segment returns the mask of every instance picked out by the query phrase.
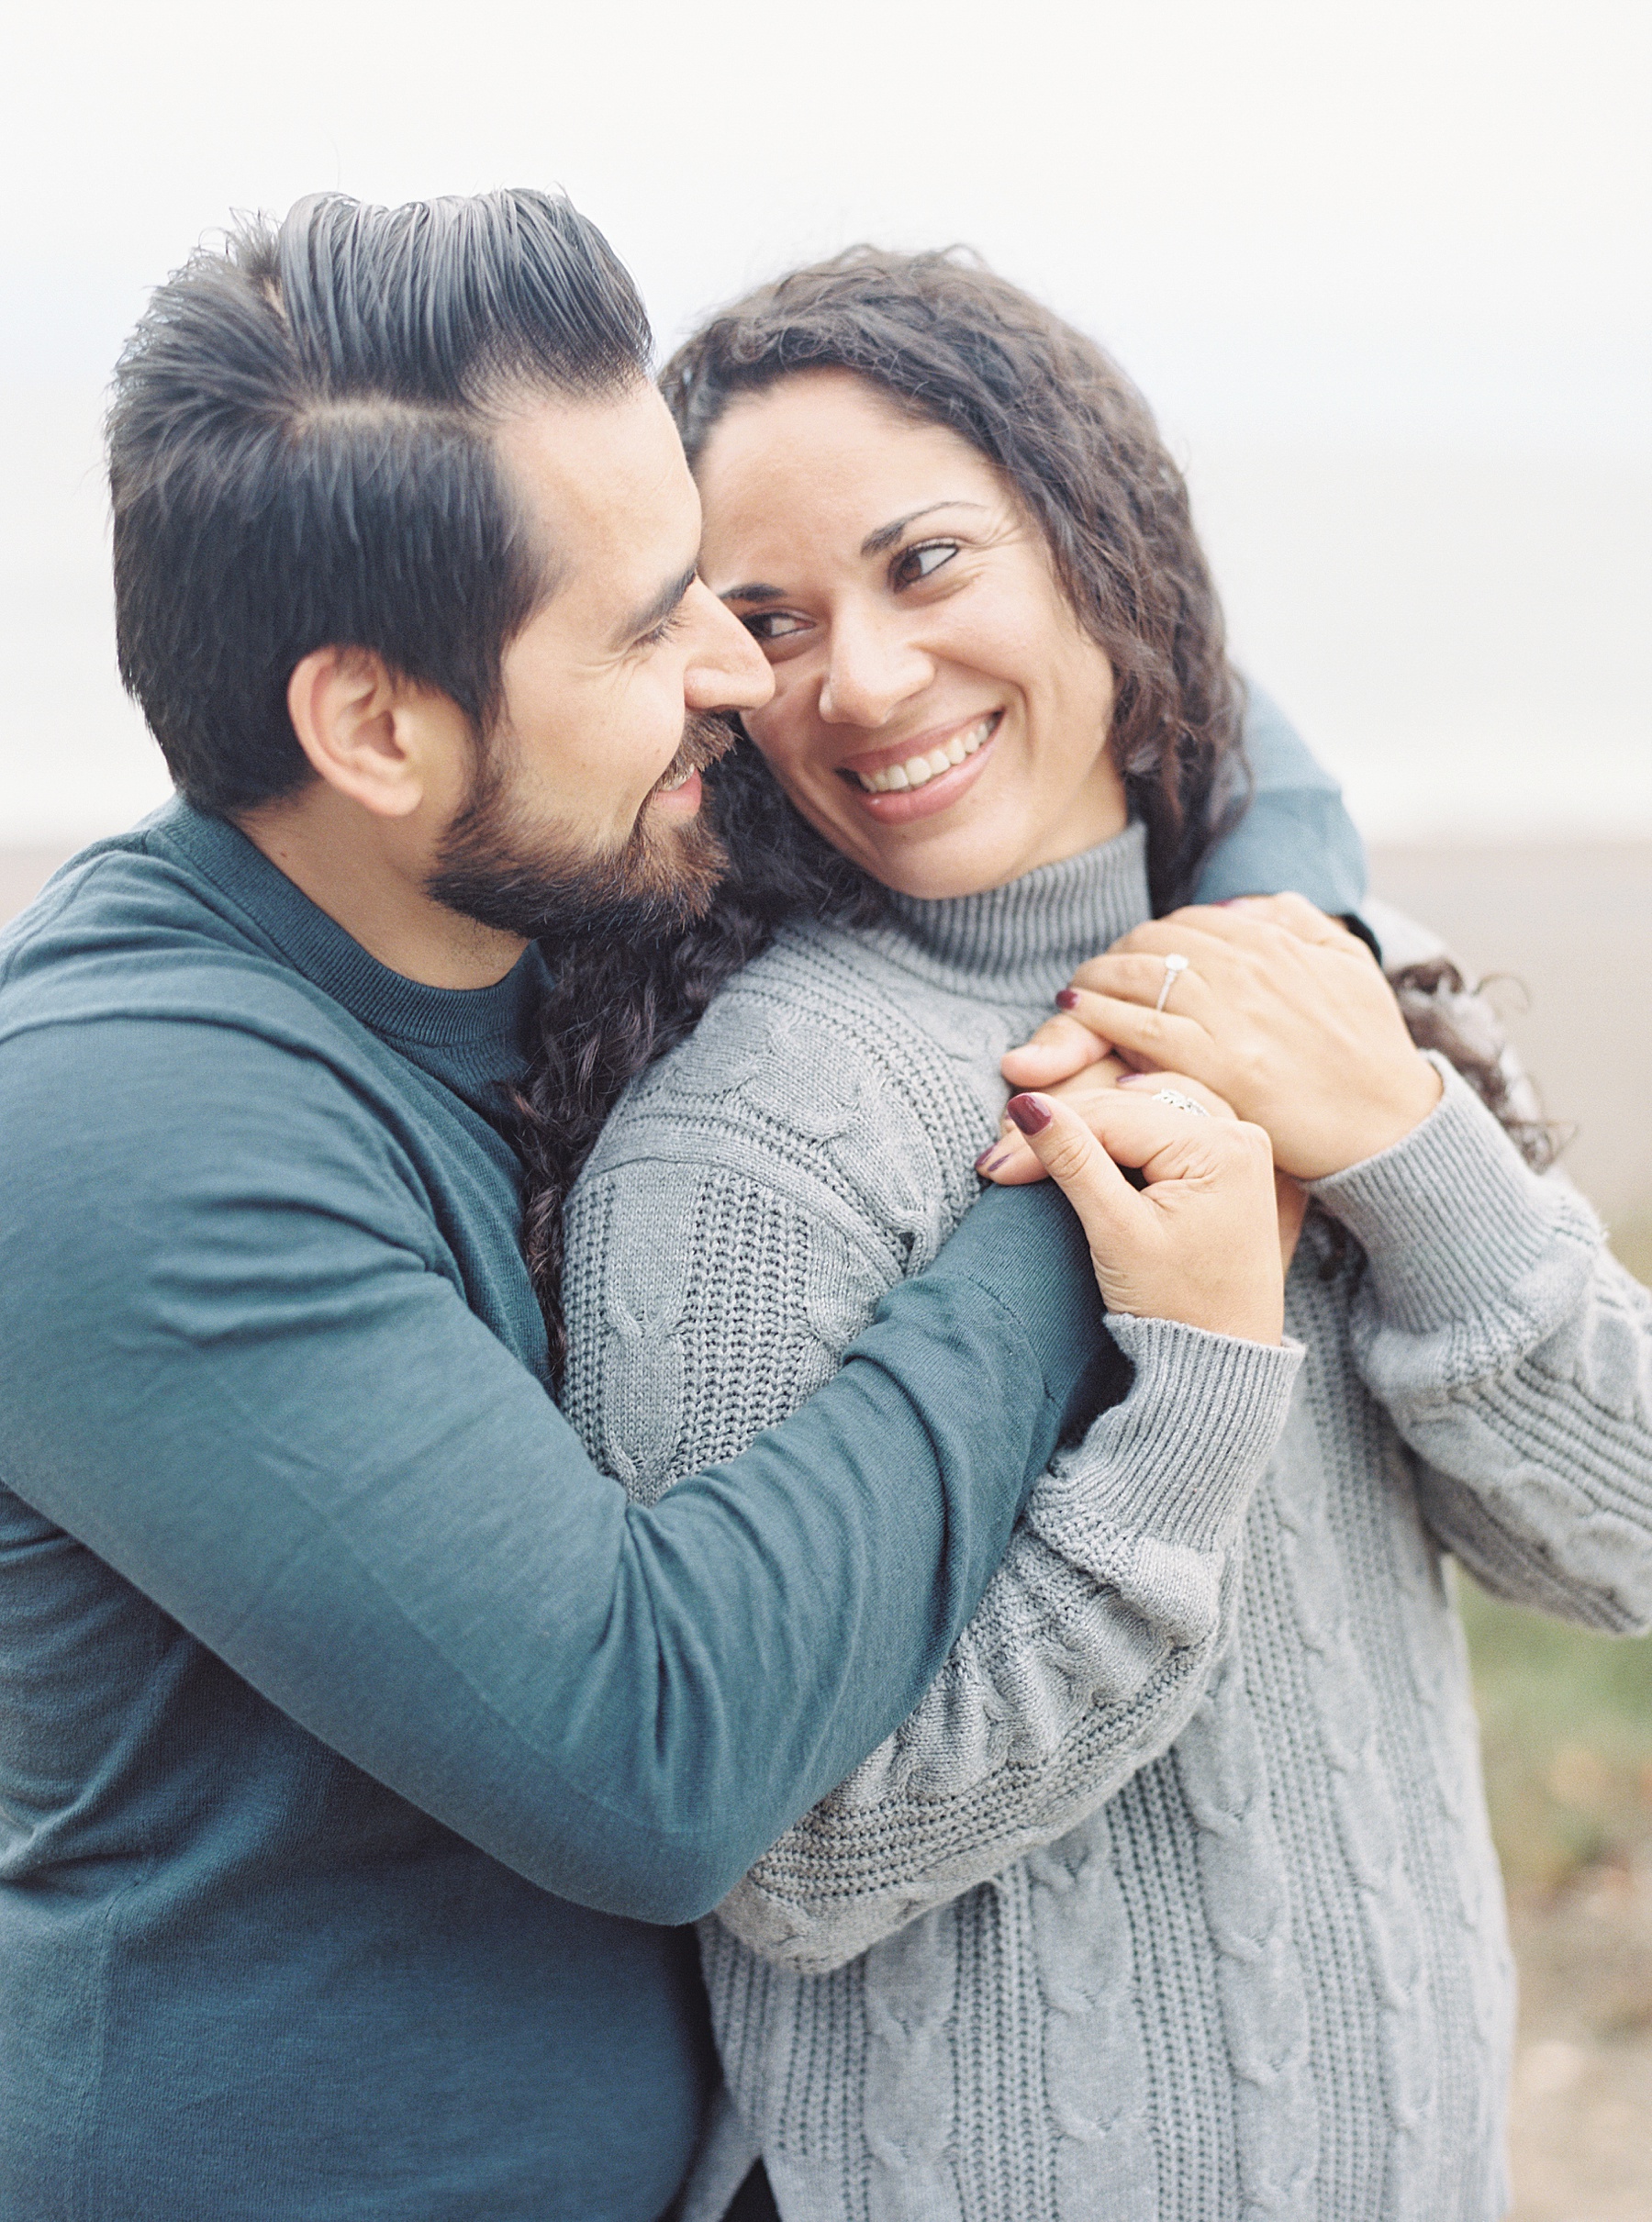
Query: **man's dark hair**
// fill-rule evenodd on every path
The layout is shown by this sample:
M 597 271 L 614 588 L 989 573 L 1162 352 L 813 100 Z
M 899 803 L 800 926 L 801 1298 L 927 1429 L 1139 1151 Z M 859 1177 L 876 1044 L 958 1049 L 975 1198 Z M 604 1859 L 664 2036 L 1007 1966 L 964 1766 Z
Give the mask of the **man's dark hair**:
M 501 410 L 526 395 L 599 397 L 647 376 L 652 335 L 633 284 L 597 229 L 559 195 L 519 189 L 380 208 L 330 194 L 301 201 L 279 226 L 262 218 L 240 221 L 220 249 L 200 251 L 155 293 L 117 367 L 108 427 L 118 655 L 122 682 L 140 704 L 178 787 L 200 809 L 229 817 L 297 788 L 311 776 L 287 715 L 286 690 L 295 665 L 318 647 L 350 644 L 376 652 L 397 675 L 450 697 L 483 731 L 498 710 L 502 654 L 554 582 L 554 552 L 535 544 L 491 439 Z

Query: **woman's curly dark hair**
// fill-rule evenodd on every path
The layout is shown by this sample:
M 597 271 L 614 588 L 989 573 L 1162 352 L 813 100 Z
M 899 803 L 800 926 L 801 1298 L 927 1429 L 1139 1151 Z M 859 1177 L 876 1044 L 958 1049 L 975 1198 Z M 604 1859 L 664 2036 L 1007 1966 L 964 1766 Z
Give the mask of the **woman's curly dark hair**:
M 1041 532 L 1063 593 L 1113 668 L 1116 698 L 1107 741 L 1133 815 L 1145 824 L 1152 906 L 1160 914 L 1189 899 L 1206 855 L 1247 807 L 1250 783 L 1241 744 L 1243 691 L 1228 660 L 1220 604 L 1192 524 L 1186 486 L 1142 396 L 1099 346 L 963 250 L 901 255 L 862 246 L 765 285 L 711 319 L 666 365 L 661 383 L 693 464 L 731 404 L 799 373 L 834 368 L 858 374 L 916 420 L 947 427 L 995 466 Z M 743 734 L 709 779 L 707 805 L 730 859 L 728 874 L 702 919 L 648 943 L 550 953 L 558 977 L 541 1013 L 540 1044 L 514 1107 L 525 1168 L 524 1246 L 559 1376 L 566 1354 L 561 1296 L 564 1202 L 620 1093 L 637 1072 L 686 1037 L 722 983 L 760 952 L 787 918 L 860 920 L 876 915 L 881 891 L 794 812 Z
M 1557 1161 L 1571 1130 L 1545 1117 L 1535 1086 L 1514 1058 L 1504 1039 L 1501 1025 L 1485 990 L 1492 982 L 1468 983 L 1450 958 L 1441 954 L 1389 973 L 1410 1033 L 1420 1048 L 1443 1054 L 1475 1089 L 1535 1171 L 1545 1172 Z
M 1146 824 L 1149 877 L 1155 910 L 1185 900 L 1211 846 L 1244 810 L 1249 788 L 1240 742 L 1242 691 L 1227 659 L 1220 606 L 1192 525 L 1186 486 L 1141 396 L 1102 350 L 1029 296 L 960 251 L 902 255 L 860 247 L 762 287 L 709 321 L 667 364 L 661 382 L 693 463 L 730 404 L 804 370 L 842 369 L 861 375 L 914 419 L 948 427 L 997 467 L 1042 534 L 1065 596 L 1114 667 L 1115 702 L 1108 742 L 1133 814 Z M 559 1369 L 565 1351 L 560 1299 L 564 1201 L 610 1109 L 631 1077 L 686 1036 L 722 982 L 761 951 L 786 918 L 873 916 L 880 892 L 795 813 L 743 737 L 708 781 L 709 805 L 731 862 L 727 877 L 703 919 L 651 944 L 552 954 L 558 979 L 542 1012 L 541 1044 L 515 1105 L 526 1169 L 524 1246 Z
M 721 985 L 758 955 L 789 917 L 865 919 L 878 909 L 877 888 L 820 838 L 791 809 L 750 742 L 741 737 L 707 781 L 707 809 L 731 862 L 709 910 L 693 924 L 648 939 L 588 944 L 574 951 L 549 951 L 554 979 L 537 1017 L 539 1039 L 523 1082 L 512 1096 L 513 1132 L 525 1166 L 523 1245 L 532 1283 L 546 1321 L 553 1375 L 560 1380 L 567 1347 L 562 1301 L 564 1202 L 614 1104 L 631 1078 L 686 1037 Z

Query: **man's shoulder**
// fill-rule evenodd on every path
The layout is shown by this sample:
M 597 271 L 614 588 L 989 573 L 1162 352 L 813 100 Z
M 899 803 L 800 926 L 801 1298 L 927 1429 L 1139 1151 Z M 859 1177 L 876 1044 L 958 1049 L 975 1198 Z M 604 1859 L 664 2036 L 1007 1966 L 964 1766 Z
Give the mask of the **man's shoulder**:
M 135 1178 L 147 1158 L 163 1159 L 174 1182 L 192 1178 L 179 1135 L 209 1153 L 316 1154 L 382 1156 L 384 1112 L 396 1092 L 388 1055 L 333 999 L 303 977 L 231 898 L 189 868 L 188 862 L 144 828 L 73 858 L 0 937 L 0 1115 L 13 1163 L 70 1153 Z
M 267 1039 L 305 1051 L 357 1032 L 341 1008 L 306 981 L 241 905 L 198 871 L 167 838 L 162 813 L 128 833 L 91 845 L 60 869 L 28 907 L 0 932 L 0 1039 L 14 1054 L 29 1035 L 67 1027 L 153 1025 L 175 1050 L 179 1028 L 205 1027 L 227 1051 L 226 1034 Z

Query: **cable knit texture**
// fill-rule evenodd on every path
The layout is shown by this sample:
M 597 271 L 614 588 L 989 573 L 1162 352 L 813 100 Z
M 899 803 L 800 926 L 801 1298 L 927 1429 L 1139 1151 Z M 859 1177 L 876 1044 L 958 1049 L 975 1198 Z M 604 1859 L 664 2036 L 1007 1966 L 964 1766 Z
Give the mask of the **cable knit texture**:
M 708 2217 L 760 2148 L 786 2222 L 1490 2222 L 1505 2206 L 1501 2153 L 1512 1991 L 1463 1650 L 1443 1557 L 1452 1550 L 1497 1590 L 1606 1628 L 1652 1622 L 1652 1328 L 1646 1296 L 1605 1256 L 1592 1215 L 1562 1184 L 1535 1179 L 1455 1075 L 1432 1119 L 1385 1156 L 1321 1185 L 1288 1290 L 1288 1345 L 1273 1351 L 1161 1322 L 1113 1321 L 1129 1393 L 1039 1481 L 983 1605 L 913 1718 L 769 1852 L 701 1931 L 704 1963 L 732 2103 L 687 2218 Z M 746 1444 L 823 1381 L 887 1287 L 930 1259 L 977 1190 L 972 1164 L 1001 1112 L 1000 1054 L 1043 1018 L 1074 966 L 1148 914 L 1142 838 L 1140 829 L 990 894 L 934 903 L 897 897 L 875 930 L 794 929 L 720 995 L 692 1040 L 632 1086 L 570 1200 L 568 1411 L 597 1456 L 639 1498 Z M 1361 1245 L 1338 1250 L 1326 1213 Z

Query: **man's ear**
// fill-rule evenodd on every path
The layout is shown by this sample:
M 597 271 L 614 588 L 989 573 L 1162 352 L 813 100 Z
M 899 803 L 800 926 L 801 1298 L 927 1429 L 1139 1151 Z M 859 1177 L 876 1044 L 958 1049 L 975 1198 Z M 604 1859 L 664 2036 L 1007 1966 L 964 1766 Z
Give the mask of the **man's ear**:
M 297 740 L 314 771 L 327 784 L 380 818 L 409 817 L 426 798 L 438 768 L 431 758 L 441 709 L 459 718 L 456 709 L 396 677 L 374 652 L 352 646 L 329 646 L 312 652 L 295 667 L 288 684 L 287 707 Z

